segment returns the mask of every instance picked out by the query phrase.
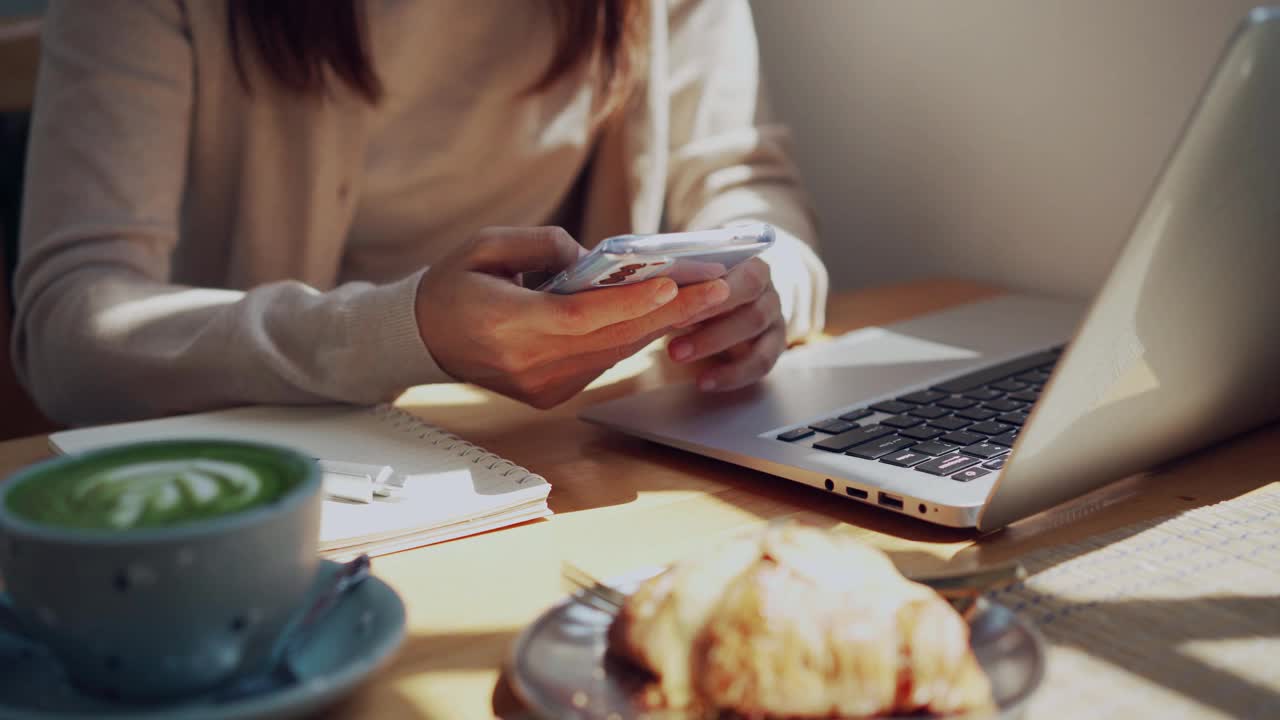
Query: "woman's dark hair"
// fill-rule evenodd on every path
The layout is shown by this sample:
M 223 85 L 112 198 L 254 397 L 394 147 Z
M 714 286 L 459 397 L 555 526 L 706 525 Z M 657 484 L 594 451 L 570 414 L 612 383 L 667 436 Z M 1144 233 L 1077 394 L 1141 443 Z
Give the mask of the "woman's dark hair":
M 363 0 L 228 0 L 228 32 L 237 74 L 246 91 L 252 91 L 247 69 L 251 56 L 262 65 L 270 79 L 282 87 L 303 94 L 320 95 L 328 91 L 327 71 L 370 103 L 376 103 L 384 91 L 371 58 L 366 31 Z M 643 55 L 645 0 L 549 0 L 556 24 L 556 45 L 546 70 L 529 91 L 543 91 L 581 63 L 599 58 L 604 69 L 603 88 L 607 99 L 604 107 L 611 109 L 625 99 L 639 71 Z

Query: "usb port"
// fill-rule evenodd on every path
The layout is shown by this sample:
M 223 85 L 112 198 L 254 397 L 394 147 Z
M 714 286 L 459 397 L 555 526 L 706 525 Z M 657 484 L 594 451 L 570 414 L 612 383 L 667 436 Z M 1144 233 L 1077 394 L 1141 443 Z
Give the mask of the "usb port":
M 883 492 L 878 493 L 878 500 L 879 504 L 885 506 L 900 510 L 905 506 L 902 499 Z
M 864 500 L 868 498 L 868 491 L 863 490 L 852 487 L 846 487 L 845 492 L 848 496 Z

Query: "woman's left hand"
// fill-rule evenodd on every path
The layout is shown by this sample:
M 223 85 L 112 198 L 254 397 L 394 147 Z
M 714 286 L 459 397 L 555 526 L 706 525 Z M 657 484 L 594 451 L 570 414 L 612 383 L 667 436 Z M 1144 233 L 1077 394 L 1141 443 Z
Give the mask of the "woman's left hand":
M 769 266 L 757 257 L 735 267 L 724 277 L 730 288 L 729 297 L 722 304 L 678 326 L 692 329 L 672 341 L 668 348 L 669 355 L 675 362 L 688 363 L 715 356 L 718 360 L 715 366 L 702 372 L 698 378 L 698 387 L 705 391 L 720 391 L 736 389 L 758 381 L 770 371 L 786 347 L 786 332 L 779 296 L 773 286 Z

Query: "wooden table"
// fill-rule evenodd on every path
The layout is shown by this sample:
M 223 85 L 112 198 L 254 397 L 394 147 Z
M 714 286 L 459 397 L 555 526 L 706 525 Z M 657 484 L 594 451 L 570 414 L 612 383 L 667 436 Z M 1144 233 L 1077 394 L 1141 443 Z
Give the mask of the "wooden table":
M 600 577 L 671 561 L 771 519 L 789 517 L 854 534 L 887 550 L 907 570 L 959 567 L 1003 560 L 1026 551 L 1240 495 L 1269 484 L 1275 463 L 1253 462 L 1280 449 L 1280 428 L 1269 427 L 1143 476 L 1125 479 L 1071 504 L 988 537 L 932 526 L 758 473 L 610 433 L 574 419 L 582 406 L 654 384 L 671 371 L 658 367 L 635 373 L 643 359 L 624 365 L 573 402 L 545 413 L 464 386 L 436 386 L 409 391 L 400 403 L 404 408 L 549 477 L 554 518 L 374 560 L 376 572 L 402 594 L 408 610 L 408 639 L 391 667 L 328 713 L 325 717 L 396 719 L 516 717 L 522 713 L 499 673 L 515 634 L 566 592 L 560 580 L 561 561 L 570 560 Z M 994 295 L 994 289 L 965 282 L 929 281 L 841 295 L 830 305 L 829 332 L 836 334 Z M 0 475 L 48 455 L 44 437 L 0 443 Z

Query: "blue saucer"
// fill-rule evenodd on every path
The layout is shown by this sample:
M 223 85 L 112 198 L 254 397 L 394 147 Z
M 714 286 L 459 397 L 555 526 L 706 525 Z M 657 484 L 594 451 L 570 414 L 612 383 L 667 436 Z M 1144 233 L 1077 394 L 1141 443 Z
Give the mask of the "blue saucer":
M 54 659 L 44 650 L 0 631 L 0 720 L 90 720 L 117 717 L 175 720 L 245 720 L 261 718 L 293 718 L 313 713 L 340 698 L 387 661 L 403 640 L 405 632 L 405 611 L 399 596 L 377 577 L 371 577 L 342 601 L 314 632 L 293 660 L 302 682 L 278 691 L 232 703 L 214 704 L 205 696 L 157 705 L 130 705 L 110 702 L 82 694 L 69 683 Z M 339 567 L 337 563 L 322 560 L 320 573 L 332 573 Z

